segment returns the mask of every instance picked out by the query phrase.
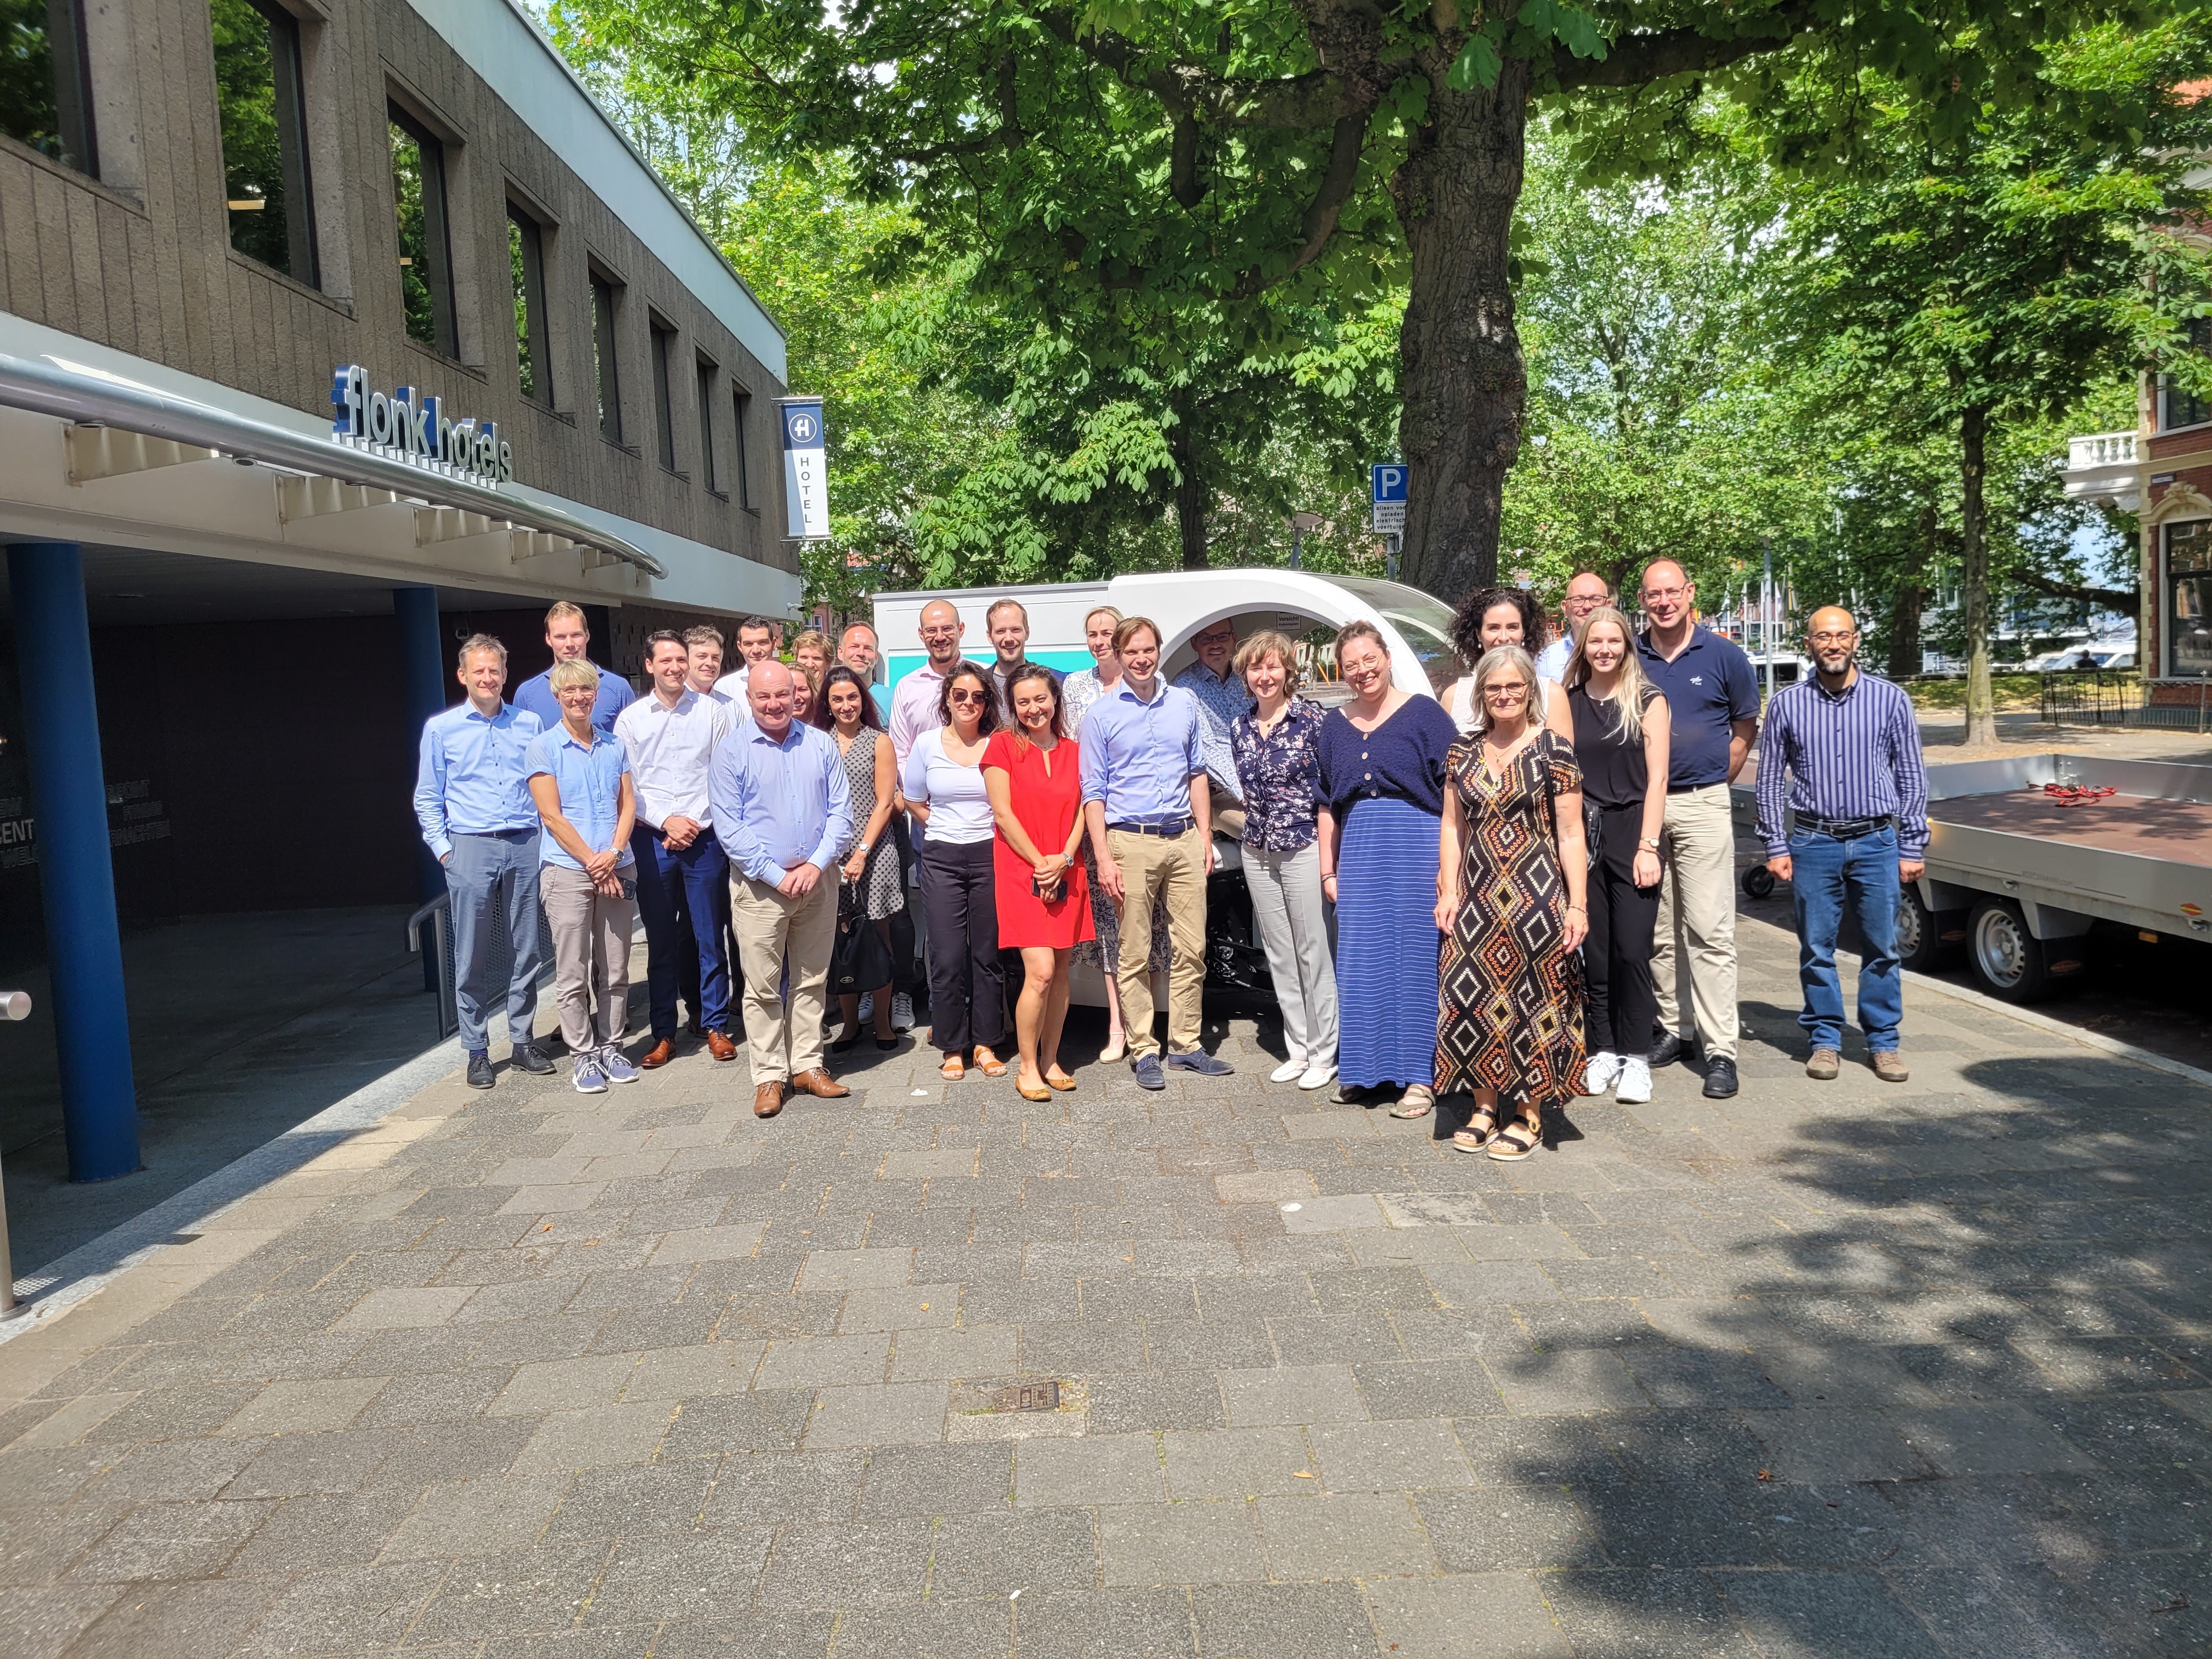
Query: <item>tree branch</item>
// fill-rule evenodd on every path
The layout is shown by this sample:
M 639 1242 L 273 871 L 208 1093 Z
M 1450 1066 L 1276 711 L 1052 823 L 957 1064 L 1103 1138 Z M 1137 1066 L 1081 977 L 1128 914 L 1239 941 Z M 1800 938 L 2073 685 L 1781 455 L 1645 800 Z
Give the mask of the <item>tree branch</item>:
M 1358 92 L 1346 78 L 1322 70 L 1296 76 L 1261 80 L 1222 76 L 1203 68 L 1151 52 L 1112 31 L 1082 31 L 1073 11 L 1055 10 L 1043 14 L 1040 21 L 1056 38 L 1113 72 L 1123 83 L 1151 92 L 1176 118 L 1200 115 L 1218 126 L 1310 128 L 1340 118 L 1358 100 Z
M 1553 72 L 1556 86 L 1562 90 L 1591 88 L 1630 88 L 1681 74 L 1721 68 L 1756 53 L 1782 49 L 1819 21 L 1818 13 L 1809 0 L 1796 0 L 1759 20 L 1767 31 L 1720 40 L 1686 27 L 1624 36 L 1610 43 L 1604 58 L 1577 58 L 1563 45 L 1554 47 Z
M 2015 569 L 2012 577 L 2021 585 L 2049 597 L 2072 599 L 2130 614 L 2138 608 L 2142 599 L 2139 587 L 2124 590 L 2095 587 L 2057 582 L 2041 575 Z
M 1368 118 L 1366 112 L 1346 115 L 1336 123 L 1332 137 L 1330 158 L 1302 222 L 1302 244 L 1288 267 L 1269 277 L 1255 268 L 1243 273 L 1232 292 L 1232 298 L 1248 298 L 1292 276 L 1320 254 L 1338 226 L 1342 210 L 1356 185 Z

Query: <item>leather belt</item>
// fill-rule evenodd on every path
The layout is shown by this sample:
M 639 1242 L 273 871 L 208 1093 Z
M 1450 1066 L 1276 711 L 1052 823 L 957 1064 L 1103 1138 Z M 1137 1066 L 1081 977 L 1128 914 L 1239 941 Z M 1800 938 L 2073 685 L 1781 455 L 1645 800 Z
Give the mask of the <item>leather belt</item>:
M 1801 811 L 1796 815 L 1796 827 L 1841 841 L 1858 838 L 1892 827 L 1895 821 L 1893 816 L 1884 815 L 1847 819 L 1829 818 Z
M 1194 828 L 1194 821 L 1189 816 L 1152 823 L 1126 821 L 1110 823 L 1107 825 L 1108 830 L 1165 838 L 1178 837 Z

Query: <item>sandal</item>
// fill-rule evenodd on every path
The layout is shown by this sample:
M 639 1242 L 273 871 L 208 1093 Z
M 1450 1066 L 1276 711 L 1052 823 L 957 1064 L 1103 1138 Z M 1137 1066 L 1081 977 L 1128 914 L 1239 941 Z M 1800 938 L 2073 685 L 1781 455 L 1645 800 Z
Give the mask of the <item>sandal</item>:
M 1419 1120 L 1429 1115 L 1434 1106 L 1434 1097 L 1432 1090 L 1423 1085 L 1413 1085 L 1407 1089 L 1400 1103 L 1390 1110 L 1389 1115 L 1394 1119 L 1407 1120 Z
M 1490 1109 L 1477 1108 L 1471 1115 L 1468 1124 L 1454 1133 L 1451 1143 L 1455 1150 L 1471 1154 L 1481 1152 L 1495 1136 L 1497 1130 L 1497 1116 Z
M 1064 1091 L 1075 1090 L 1078 1086 L 1076 1080 L 1055 1066 L 1044 1074 L 1044 1081 L 1052 1089 Z
M 977 1045 L 974 1052 L 975 1064 L 987 1078 L 1004 1077 L 1007 1070 L 1006 1064 L 996 1057 L 988 1045 Z
M 1540 1131 L 1522 1119 L 1517 1119 L 1491 1140 L 1486 1149 L 1489 1157 L 1498 1161 L 1519 1161 L 1530 1156 L 1539 1144 Z
M 946 1056 L 940 1068 L 940 1076 L 949 1081 L 961 1080 L 965 1076 L 965 1068 L 962 1057 L 955 1053 Z

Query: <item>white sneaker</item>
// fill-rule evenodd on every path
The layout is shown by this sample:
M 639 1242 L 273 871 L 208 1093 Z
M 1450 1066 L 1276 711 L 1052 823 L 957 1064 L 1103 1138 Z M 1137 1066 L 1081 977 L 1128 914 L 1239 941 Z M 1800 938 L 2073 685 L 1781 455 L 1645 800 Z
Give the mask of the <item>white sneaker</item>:
M 895 1031 L 912 1030 L 915 1023 L 913 1005 L 910 996 L 903 992 L 893 995 L 891 1024 Z
M 1614 1097 L 1618 1103 L 1635 1104 L 1650 1103 L 1651 1097 L 1651 1073 L 1648 1060 L 1632 1057 L 1622 1063 Z
M 1316 1061 L 1298 1079 L 1298 1087 L 1304 1091 L 1317 1090 L 1326 1086 L 1335 1079 L 1338 1074 L 1337 1064 L 1333 1061 Z
M 856 1018 L 860 1024 L 865 1025 L 872 1020 L 874 1000 L 874 994 L 871 992 L 861 994 L 859 1001 Z
M 1287 1083 L 1302 1077 L 1308 1069 L 1308 1061 L 1301 1055 L 1287 1060 L 1270 1074 L 1270 1081 L 1279 1084 Z
M 1610 1089 L 1623 1071 L 1623 1061 L 1611 1051 L 1601 1051 L 1588 1059 L 1583 1080 L 1583 1092 L 1587 1096 L 1601 1096 Z

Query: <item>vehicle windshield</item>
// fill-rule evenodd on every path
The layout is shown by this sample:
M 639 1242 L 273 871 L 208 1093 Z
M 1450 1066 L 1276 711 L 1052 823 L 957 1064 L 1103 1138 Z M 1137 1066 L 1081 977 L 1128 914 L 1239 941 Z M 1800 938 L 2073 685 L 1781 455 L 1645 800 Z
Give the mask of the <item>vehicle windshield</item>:
M 1466 671 L 1450 640 L 1455 616 L 1452 608 L 1426 592 L 1395 581 L 1334 576 L 1329 579 L 1387 620 L 1417 656 L 1433 690 L 1440 698 Z

